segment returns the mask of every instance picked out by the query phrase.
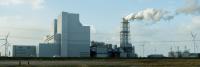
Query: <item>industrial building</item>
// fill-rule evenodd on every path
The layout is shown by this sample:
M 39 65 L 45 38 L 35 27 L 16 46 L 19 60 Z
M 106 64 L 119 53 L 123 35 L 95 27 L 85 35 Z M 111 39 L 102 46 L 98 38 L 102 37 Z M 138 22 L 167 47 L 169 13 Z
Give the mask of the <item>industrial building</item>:
M 135 53 L 135 49 L 133 45 L 130 43 L 129 38 L 130 40 L 130 36 L 129 33 L 130 35 L 129 26 L 130 26 L 128 20 L 127 20 L 123 18 L 123 21 L 121 22 L 122 24 L 120 35 L 120 47 L 115 46 L 114 49 L 112 46 L 114 45 L 110 44 L 106 44 L 103 42 L 92 42 L 91 47 L 91 57 L 115 57 L 128 58 L 132 58 L 137 57 L 137 54 Z
M 105 58 L 108 57 L 119 57 L 119 51 L 117 47 L 115 48 L 114 49 L 112 44 L 107 44 L 103 42 L 98 42 L 92 41 L 91 44 L 91 48 L 90 46 L 91 52 L 91 57 Z
M 173 58 L 195 58 L 200 57 L 200 53 L 190 53 L 189 49 L 185 48 L 185 50 L 184 51 L 180 51 L 179 48 L 177 51 L 173 51 L 171 47 L 171 51 L 169 52 L 168 53 L 168 57 Z
M 62 57 L 89 57 L 90 55 L 90 27 L 88 26 L 84 26 L 80 23 L 79 18 L 79 14 L 70 13 L 66 12 L 62 12 L 61 15 L 59 15 L 57 19 L 54 20 L 53 35 L 50 35 L 46 36 L 44 43 L 40 43 L 38 47 L 38 56 L 41 57 L 53 57 L 57 56 Z
M 127 21 L 124 17 L 123 20 L 121 23 L 122 23 L 120 35 L 120 57 L 125 57 L 123 58 L 132 57 L 136 57 L 134 45 L 133 47 L 132 44 L 129 42 L 130 38 L 130 34 L 129 36 L 130 32 L 129 27 L 130 29 L 129 25 L 130 27 L 128 20 Z
M 54 44 L 55 43 L 40 43 L 38 47 L 39 50 L 38 55 L 40 57 L 59 57 L 60 55 L 59 46 Z
M 12 56 L 15 57 L 36 57 L 36 46 L 32 46 L 18 45 L 13 45 L 12 50 Z M 10 52 L 9 53 L 10 55 Z
M 129 54 L 123 51 L 121 48 L 122 47 L 117 47 L 117 45 L 107 44 L 103 42 L 99 42 L 93 41 L 91 43 L 91 48 L 90 46 L 91 53 L 90 51 L 91 55 L 89 56 L 93 57 L 102 58 L 134 58 L 138 56 L 134 53 L 131 53 Z M 126 55 L 128 54 L 128 56 Z
M 61 15 L 57 16 L 59 17 L 53 20 L 53 22 L 52 26 L 53 26 L 51 30 L 51 34 L 45 36 L 44 41 L 45 42 L 39 43 L 39 45 L 37 47 L 37 56 L 40 57 L 91 57 L 121 57 L 126 58 L 137 57 L 136 53 L 135 55 L 135 50 L 133 45 L 129 42 L 129 32 L 130 34 L 129 28 L 129 24 L 128 20 L 124 19 L 123 20 L 122 25 L 122 29 L 120 33 L 120 47 L 114 46 L 114 48 L 112 44 L 106 44 L 103 42 L 91 42 L 91 47 L 90 44 L 90 27 L 88 26 L 83 26 L 79 20 L 79 14 L 70 13 L 66 12 L 62 12 Z M 25 46 L 24 49 L 25 51 Z M 13 50 L 16 51 L 18 50 Z M 25 52 L 24 54 L 26 54 Z

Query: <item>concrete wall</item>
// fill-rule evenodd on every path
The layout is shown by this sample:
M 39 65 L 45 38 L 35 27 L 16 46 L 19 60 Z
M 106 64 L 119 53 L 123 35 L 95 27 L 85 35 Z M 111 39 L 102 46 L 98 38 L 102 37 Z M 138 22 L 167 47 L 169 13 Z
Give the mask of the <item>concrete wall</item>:
M 13 49 L 12 56 L 15 57 L 36 57 L 36 46 L 31 46 L 17 45 L 13 45 Z
M 52 43 L 51 44 L 49 43 L 40 43 L 38 49 L 39 47 L 39 55 L 37 56 L 42 57 L 58 57 L 59 55 L 59 51 L 60 53 L 59 49 L 59 45 L 56 45 Z
M 88 26 L 82 26 L 82 25 L 79 20 L 79 14 L 74 14 L 65 12 L 61 12 L 63 13 L 58 17 L 58 22 L 57 20 L 58 24 L 57 28 L 58 33 L 62 34 L 61 35 L 61 56 L 64 57 L 81 57 L 82 52 L 84 54 L 88 53 L 88 57 L 89 56 L 90 48 L 89 49 L 90 41 L 90 27 Z

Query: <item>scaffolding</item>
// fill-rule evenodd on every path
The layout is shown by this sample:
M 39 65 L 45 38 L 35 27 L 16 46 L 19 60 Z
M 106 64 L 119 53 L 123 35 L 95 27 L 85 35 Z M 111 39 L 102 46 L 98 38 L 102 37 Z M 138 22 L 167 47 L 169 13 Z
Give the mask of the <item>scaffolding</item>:
M 132 53 L 133 49 L 132 45 L 129 40 L 130 40 L 129 35 L 130 37 L 130 27 L 129 29 L 130 26 L 128 20 L 127 20 L 123 18 L 122 26 L 121 29 L 122 29 L 120 33 L 120 48 L 124 51 L 122 52 L 127 53 L 127 56 Z

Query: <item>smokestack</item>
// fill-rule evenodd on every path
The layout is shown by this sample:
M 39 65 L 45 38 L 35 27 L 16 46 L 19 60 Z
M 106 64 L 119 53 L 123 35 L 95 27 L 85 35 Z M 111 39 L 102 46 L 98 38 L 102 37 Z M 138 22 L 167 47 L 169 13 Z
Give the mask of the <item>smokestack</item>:
M 127 22 L 129 21 L 125 18 L 121 18 L 123 19 L 123 22 Z
M 129 39 L 129 32 L 130 34 L 129 27 L 130 26 L 128 20 L 124 18 L 123 19 L 122 23 L 121 21 L 122 25 L 121 29 L 122 29 L 120 33 L 120 47 L 125 53 L 130 54 L 132 53 L 132 45 L 129 41 L 130 37 Z

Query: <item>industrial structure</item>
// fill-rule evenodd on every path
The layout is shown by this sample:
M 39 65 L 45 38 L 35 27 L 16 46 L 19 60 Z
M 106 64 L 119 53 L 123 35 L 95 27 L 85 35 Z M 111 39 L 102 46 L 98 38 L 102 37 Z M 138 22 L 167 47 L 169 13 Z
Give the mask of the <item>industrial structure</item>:
M 46 35 L 43 42 L 36 46 L 15 45 L 13 45 L 10 50 L 10 45 L 8 41 L 9 34 L 6 35 L 5 38 L 1 39 L 0 40 L 5 41 L 0 47 L 5 47 L 5 51 L 4 49 L 0 52 L 0 56 L 11 57 L 99 57 L 104 58 L 108 57 L 113 58 L 134 58 L 138 56 L 135 52 L 135 48 L 130 41 L 130 19 L 125 18 L 124 17 L 122 23 L 121 21 L 120 41 L 119 48 L 117 45 L 107 44 L 103 42 L 98 42 L 94 41 L 90 42 L 90 26 L 83 26 L 79 20 L 79 14 L 70 13 L 66 12 L 62 12 L 58 17 L 59 18 L 54 19 L 53 22 L 51 32 L 49 35 Z M 168 57 L 175 58 L 193 58 L 200 57 L 200 53 L 196 53 L 196 50 L 198 50 L 196 43 L 197 39 L 196 41 L 197 34 L 195 34 L 191 32 L 192 39 L 194 46 L 194 53 L 190 53 L 188 49 L 183 50 L 185 51 L 180 51 L 178 46 L 178 50 L 176 51 L 171 50 L 168 54 Z M 146 57 L 150 58 L 161 58 L 166 57 L 162 54 L 151 54 Z M 142 44 L 143 56 L 144 58 L 144 48 L 145 44 Z M 131 20 L 137 19 L 135 17 L 131 17 Z M 169 41 L 172 42 L 174 41 Z
M 115 58 L 119 57 L 120 51 L 119 53 L 119 49 L 116 44 L 115 46 L 111 44 L 107 44 L 103 42 L 98 42 L 92 41 L 91 44 L 90 51 L 90 55 L 93 59 L 93 57 L 108 58 L 107 57 L 111 58 Z
M 12 50 L 12 57 L 36 57 L 36 46 L 32 46 L 28 45 L 29 46 L 23 45 L 13 45 Z M 9 53 L 10 55 L 10 52 Z
M 121 51 L 120 56 L 123 57 L 132 57 L 136 56 L 134 46 L 132 46 L 132 45 L 129 41 L 130 39 L 130 34 L 129 36 L 130 32 L 129 28 L 130 30 L 129 25 L 130 27 L 128 20 L 124 18 L 123 17 L 123 22 L 121 22 L 122 24 L 120 35 L 120 45 Z
M 63 13 L 57 17 L 59 18 L 54 20 L 53 30 L 54 34 L 52 35 L 48 35 L 45 37 L 45 41 L 44 43 L 40 43 L 38 47 L 38 56 L 41 57 L 74 57 L 89 57 L 90 55 L 90 27 L 88 26 L 84 26 L 80 23 L 79 18 L 79 14 L 69 13 L 65 12 L 61 12 Z
M 168 53 L 168 57 L 173 58 L 195 58 L 200 57 L 200 53 L 190 53 L 189 49 L 187 49 L 186 46 L 184 51 L 180 51 L 179 48 L 177 48 L 178 50 L 177 51 L 173 51 L 171 47 L 170 53 L 169 51 Z
M 57 45 L 53 43 L 40 43 L 38 47 L 36 48 L 38 48 L 37 51 L 38 51 L 37 54 L 38 57 L 59 57 L 60 56 L 59 45 Z
M 117 57 L 126 58 L 130 58 L 137 57 L 137 53 L 136 55 L 134 46 L 132 46 L 132 45 L 129 40 L 130 40 L 130 34 L 129 36 L 130 32 L 129 28 L 130 26 L 128 20 L 127 20 L 124 18 L 123 17 L 122 25 L 120 33 L 120 47 L 115 46 L 114 49 L 112 46 L 114 45 L 110 44 L 106 44 L 103 42 L 92 42 L 91 45 L 91 57 Z

